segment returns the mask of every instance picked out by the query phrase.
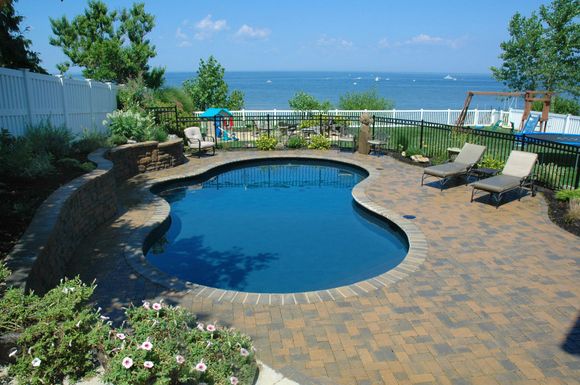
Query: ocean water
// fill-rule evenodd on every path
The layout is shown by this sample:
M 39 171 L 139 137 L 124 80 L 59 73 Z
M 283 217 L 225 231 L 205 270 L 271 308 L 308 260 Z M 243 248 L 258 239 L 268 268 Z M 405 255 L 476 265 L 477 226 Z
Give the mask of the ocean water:
M 348 92 L 376 89 L 379 95 L 394 101 L 396 109 L 462 109 L 467 90 L 486 91 L 498 91 L 505 90 L 504 86 L 487 74 L 407 73 L 355 72 L 275 72 L 226 72 L 225 79 L 231 89 L 238 89 L 245 93 L 245 109 L 289 109 L 288 101 L 298 91 L 304 91 L 311 94 L 320 100 L 329 100 L 336 108 L 340 96 Z M 516 108 L 515 100 L 501 100 L 494 97 L 479 97 L 474 98 L 471 108 L 487 109 L 492 108 L 501 109 Z M 190 72 L 167 72 L 166 77 L 166 86 L 181 86 L 184 81 L 195 76 Z

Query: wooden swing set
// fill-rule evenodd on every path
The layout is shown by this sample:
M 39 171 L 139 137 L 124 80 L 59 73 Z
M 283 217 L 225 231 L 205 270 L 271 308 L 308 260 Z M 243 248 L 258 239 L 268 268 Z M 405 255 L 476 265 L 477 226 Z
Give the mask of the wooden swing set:
M 536 91 L 514 92 L 475 91 L 468 91 L 463 108 L 455 124 L 458 127 L 463 127 L 471 101 L 474 95 L 500 96 L 509 97 L 524 97 L 525 104 L 519 128 L 521 131 L 531 112 L 532 104 L 535 101 L 539 101 L 543 102 L 542 113 L 539 122 L 541 131 L 545 132 L 547 122 L 550 109 L 551 101 L 554 92 L 550 91 Z

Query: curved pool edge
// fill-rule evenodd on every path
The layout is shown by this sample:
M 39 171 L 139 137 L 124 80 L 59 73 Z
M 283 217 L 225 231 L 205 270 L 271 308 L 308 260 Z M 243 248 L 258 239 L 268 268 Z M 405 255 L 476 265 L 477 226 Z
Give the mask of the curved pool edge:
M 153 213 L 141 227 L 132 232 L 126 240 L 123 252 L 126 261 L 135 272 L 154 283 L 172 291 L 191 295 L 216 302 L 228 302 L 232 303 L 277 305 L 292 304 L 304 304 L 343 299 L 354 296 L 366 295 L 375 291 L 393 284 L 419 269 L 428 255 L 428 243 L 422 231 L 413 223 L 401 214 L 380 205 L 368 197 L 365 190 L 378 176 L 374 169 L 355 159 L 337 158 L 314 154 L 289 154 L 278 153 L 274 156 L 246 154 L 235 160 L 221 159 L 193 170 L 180 165 L 181 173 L 149 180 L 140 186 L 139 191 L 144 198 L 139 202 L 149 204 Z M 152 192 L 153 188 L 161 184 L 197 177 L 218 168 L 234 164 L 269 159 L 290 159 L 321 160 L 341 163 L 360 168 L 368 173 L 368 177 L 357 184 L 352 191 L 353 199 L 360 205 L 373 213 L 390 221 L 400 228 L 407 237 L 409 244 L 408 253 L 396 267 L 377 276 L 345 286 L 315 291 L 283 294 L 275 293 L 254 293 L 220 289 L 183 281 L 160 270 L 148 262 L 143 251 L 144 247 L 169 220 L 170 206 L 164 199 Z

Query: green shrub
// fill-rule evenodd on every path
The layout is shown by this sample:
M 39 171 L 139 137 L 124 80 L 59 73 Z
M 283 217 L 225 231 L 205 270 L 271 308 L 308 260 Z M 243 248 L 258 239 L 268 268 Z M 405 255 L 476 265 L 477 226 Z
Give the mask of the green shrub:
M 17 378 L 19 382 L 34 385 L 60 383 L 67 377 L 75 381 L 94 371 L 96 367 L 96 348 L 108 335 L 109 327 L 103 323 L 100 314 L 89 306 L 88 301 L 96 287 L 84 285 L 79 279 L 66 280 L 42 297 L 31 294 L 25 294 L 22 289 L 9 289 L 6 294 L 0 301 L 0 329 L 21 333 L 17 342 L 16 362 L 9 368 L 9 373 Z
M 340 96 L 339 101 L 338 108 L 345 110 L 389 110 L 394 108 L 394 103 L 390 100 L 379 96 L 375 88 L 362 92 L 348 92 L 345 94 Z
M 81 137 L 77 140 L 72 143 L 72 149 L 74 153 L 81 154 L 88 154 L 100 148 L 108 146 L 108 142 L 109 134 L 95 130 L 89 130 L 85 129 Z
M 505 165 L 505 161 L 499 160 L 494 158 L 490 156 L 486 156 L 479 162 L 479 167 L 484 168 L 489 168 L 502 170 Z
M 297 149 L 301 148 L 306 147 L 307 143 L 305 139 L 303 137 L 299 136 L 290 136 L 288 139 L 287 143 L 287 147 L 293 149 Z
M 182 308 L 166 306 L 161 303 L 150 304 L 145 302 L 143 307 L 131 307 L 126 311 L 127 323 L 124 327 L 111 331 L 103 346 L 107 353 L 106 371 L 104 377 L 105 382 L 120 385 L 145 384 L 171 384 L 184 383 L 233 384 L 232 377 L 238 379 L 240 384 L 252 384 L 256 370 L 256 364 L 250 339 L 246 336 L 232 330 L 219 328 L 214 325 L 204 325 L 196 322 L 194 316 Z
M 310 140 L 310 144 L 309 142 L 308 147 L 310 149 L 323 149 L 325 150 L 330 149 L 331 145 L 330 139 L 326 137 L 323 135 L 313 135 Z
M 580 189 L 569 190 L 567 189 L 563 189 L 556 192 L 556 198 L 559 200 L 564 201 L 568 201 L 576 199 L 580 199 Z
M 64 158 L 56 161 L 56 165 L 62 168 L 71 169 L 79 169 L 81 166 L 81 162 L 76 159 L 72 158 Z
M 424 156 L 425 155 L 424 151 L 416 147 L 411 147 L 406 150 L 405 151 L 405 156 L 410 158 L 412 156 L 416 155 L 420 155 Z
M 145 140 L 164 142 L 168 139 L 168 134 L 165 130 L 160 127 L 154 127 L 147 131 L 146 134 Z
M 137 111 L 127 110 L 128 111 L 117 110 L 107 115 L 107 119 L 102 123 L 108 126 L 112 135 L 120 136 L 140 142 L 145 140 L 152 131 L 155 125 L 153 117 L 148 114 L 144 114 Z
M 114 134 L 109 137 L 107 142 L 110 147 L 113 147 L 121 145 L 126 144 L 128 140 L 124 135 L 123 135 Z
M 266 151 L 270 151 L 275 149 L 278 142 L 276 138 L 267 136 L 268 135 L 261 135 L 256 141 L 256 146 L 259 150 Z
M 143 77 L 141 76 L 134 79 L 130 79 L 123 85 L 119 87 L 117 98 L 119 107 L 125 110 L 132 109 L 141 109 L 151 104 L 152 97 L 152 93 L 146 86 Z
M 71 131 L 64 126 L 54 127 L 50 121 L 45 121 L 35 125 L 29 126 L 25 131 L 23 138 L 28 144 L 33 152 L 40 153 L 45 152 L 50 155 L 56 160 L 69 156 L 71 152 L 71 143 L 74 137 Z
M 32 154 L 31 157 L 26 160 L 29 160 L 21 165 L 20 175 L 28 178 L 45 178 L 56 173 L 56 169 L 53 164 L 53 158 L 51 154 L 43 152 L 36 154 Z
M 85 172 L 90 172 L 96 169 L 96 165 L 94 163 L 90 162 L 84 162 L 80 165 L 80 169 Z

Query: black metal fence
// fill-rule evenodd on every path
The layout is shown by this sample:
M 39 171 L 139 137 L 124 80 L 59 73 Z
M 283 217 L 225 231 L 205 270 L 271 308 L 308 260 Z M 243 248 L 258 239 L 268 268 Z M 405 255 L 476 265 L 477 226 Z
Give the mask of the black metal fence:
M 370 137 L 386 139 L 385 150 L 395 152 L 420 153 L 429 157 L 435 163 L 444 161 L 454 149 L 460 148 L 467 142 L 487 146 L 485 156 L 505 163 L 512 150 L 520 150 L 538 153 L 539 161 L 535 169 L 536 178 L 540 184 L 553 189 L 580 187 L 580 147 L 561 143 L 508 133 L 465 127 L 460 128 L 450 125 L 421 121 L 374 116 Z M 180 116 L 176 107 L 158 107 L 150 110 L 158 123 L 168 128 L 171 133 L 183 136 L 183 129 L 190 126 L 200 126 L 204 133 L 215 138 L 218 147 L 229 149 L 255 148 L 257 139 L 264 135 L 276 138 L 280 147 L 291 148 L 307 147 L 314 136 L 323 136 L 332 148 L 354 151 L 359 135 L 360 125 L 359 114 L 312 113 L 308 112 L 268 114 L 247 114 L 225 119 L 220 122 L 220 129 L 216 131 L 214 121 L 201 119 L 195 116 Z

